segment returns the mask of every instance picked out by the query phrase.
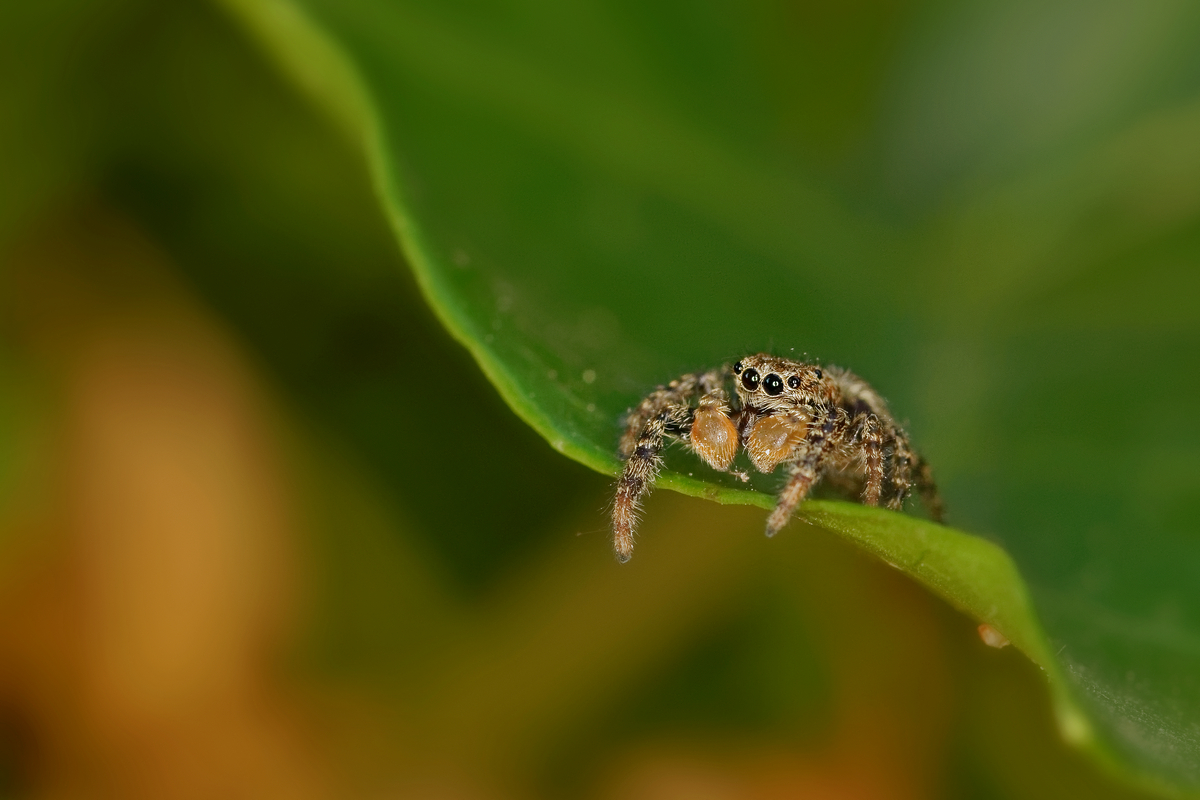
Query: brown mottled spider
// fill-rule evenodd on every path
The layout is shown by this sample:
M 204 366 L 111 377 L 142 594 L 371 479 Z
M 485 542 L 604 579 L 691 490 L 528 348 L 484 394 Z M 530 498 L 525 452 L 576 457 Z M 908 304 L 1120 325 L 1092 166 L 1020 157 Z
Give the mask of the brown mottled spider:
M 615 552 L 622 563 L 631 557 L 640 498 L 649 490 L 662 464 L 662 449 L 668 440 L 680 439 L 715 470 L 728 471 L 739 448 L 744 448 L 755 468 L 768 474 L 784 463 L 790 475 L 768 520 L 766 534 L 772 536 L 784 527 L 814 485 L 822 479 L 849 493 L 859 493 L 864 504 L 875 506 L 883 499 L 888 508 L 899 510 L 915 485 L 934 520 L 942 521 L 942 502 L 927 463 L 912 450 L 907 434 L 895 421 L 882 398 L 865 381 L 848 371 L 758 353 L 711 371 L 685 375 L 653 391 L 629 414 L 618 452 L 626 464 L 617 485 L 612 512 Z M 731 398 L 726 388 L 732 381 L 737 393 Z M 744 481 L 749 476 L 733 472 Z

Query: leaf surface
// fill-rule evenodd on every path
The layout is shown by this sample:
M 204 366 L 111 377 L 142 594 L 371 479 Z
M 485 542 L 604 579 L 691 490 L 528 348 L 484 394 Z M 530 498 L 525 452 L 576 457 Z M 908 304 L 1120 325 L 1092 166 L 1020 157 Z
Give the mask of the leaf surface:
M 610 2 L 488 4 L 373 0 L 227 0 L 226 7 L 368 153 L 383 203 L 424 292 L 447 328 L 467 347 L 512 409 L 562 453 L 611 474 L 621 417 L 648 389 L 675 376 L 764 349 L 849 366 L 881 389 L 937 471 L 955 525 L 989 538 L 843 502 L 807 502 L 805 519 L 858 543 L 1005 635 L 1048 673 L 1063 734 L 1130 780 L 1168 793 L 1200 791 L 1200 543 L 1192 513 L 1200 498 L 1196 417 L 1200 409 L 1200 269 L 1200 85 L 1200 12 L 1181 3 L 1085 10 L 1067 5 L 988 4 L 950 13 L 934 5 L 895 5 L 868 19 L 832 10 L 810 19 L 779 3 L 732 8 Z M 747 492 L 674 452 L 661 485 L 724 502 L 771 505 L 769 480 Z M 453 402 L 456 376 L 418 362 L 420 379 Z

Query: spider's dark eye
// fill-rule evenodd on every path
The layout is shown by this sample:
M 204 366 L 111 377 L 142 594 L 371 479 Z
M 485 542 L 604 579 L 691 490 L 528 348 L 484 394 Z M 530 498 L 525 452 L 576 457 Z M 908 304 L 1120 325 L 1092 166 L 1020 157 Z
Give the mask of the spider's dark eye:
M 741 374 L 743 367 L 742 362 L 739 361 L 733 365 L 733 371 L 737 374 Z
M 754 391 L 758 386 L 760 381 L 759 374 L 755 369 L 751 368 L 745 370 L 741 377 L 741 382 L 744 388 L 749 391 Z
M 797 376 L 793 375 L 788 378 L 787 381 L 788 386 L 792 389 L 798 389 L 801 384 L 801 379 Z
M 815 377 L 819 380 L 823 378 L 823 374 L 821 370 L 819 369 L 815 369 L 814 372 Z
M 771 396 L 776 396 L 782 393 L 784 389 L 784 384 L 782 378 L 778 375 L 774 373 L 769 373 L 763 380 L 763 388 L 766 393 Z

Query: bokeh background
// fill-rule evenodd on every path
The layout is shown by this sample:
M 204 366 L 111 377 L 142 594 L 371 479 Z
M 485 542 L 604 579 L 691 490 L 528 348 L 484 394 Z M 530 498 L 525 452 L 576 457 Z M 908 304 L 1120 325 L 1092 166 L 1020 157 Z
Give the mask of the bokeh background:
M 59 0 L 0 9 L 0 793 L 13 797 L 1140 798 L 1127 777 L 1068 747 L 1055 728 L 1044 678 L 1021 653 L 985 647 L 970 620 L 895 571 L 824 532 L 798 524 L 777 542 L 762 540 L 762 512 L 659 493 L 651 498 L 636 560 L 618 568 L 607 551 L 608 478 L 562 457 L 514 415 L 425 304 L 394 240 L 362 154 L 220 7 L 199 2 Z M 906 299 L 936 293 L 943 317 L 888 319 L 900 328 L 966 330 L 963 341 L 936 336 L 913 370 L 896 338 L 879 342 L 868 325 L 851 343 L 942 456 L 957 523 L 1017 544 L 1040 568 L 1044 593 L 1064 574 L 1123 608 L 1130 629 L 1158 620 L 1158 646 L 1189 648 L 1195 606 L 1146 594 L 1151 569 L 1122 584 L 1101 568 L 1130 552 L 1098 498 L 1126 492 L 1116 524 L 1145 525 L 1151 544 L 1194 535 L 1194 397 L 1198 138 L 1150 112 L 1191 102 L 1200 80 L 1195 16 L 1185 5 L 1019 4 L 1007 15 L 941 3 L 867 2 L 788 9 L 795 27 L 761 26 L 764 53 L 798 52 L 775 68 L 808 114 L 779 122 L 805 167 L 838 186 L 843 204 L 886 205 L 897 228 L 1018 175 L 953 232 L 936 285 L 899 274 Z M 986 279 L 1010 259 L 1037 274 L 1045 258 L 1069 267 L 1033 282 Z M 1099 203 L 1077 204 L 1093 190 L 1057 174 L 1105 161 L 1118 165 L 1096 178 Z M 829 320 L 887 307 L 877 295 L 863 306 L 832 295 Z M 894 107 L 903 83 L 937 86 L 915 110 Z M 989 73 L 987 56 L 1016 48 L 1024 71 Z M 1175 772 L 1186 776 L 1196 725 L 1184 719 Z M 1088 534 L 1059 550 L 1030 546 L 1072 526 Z M 995 308 L 1010 327 L 994 347 L 980 335 Z M 1017 413 L 988 391 L 999 382 L 1028 403 Z M 956 49 L 938 33 L 956 25 L 979 34 Z M 727 65 L 694 63 L 695 75 L 719 83 Z M 894 124 L 890 150 L 878 144 L 880 119 Z M 964 260 L 986 277 L 948 276 Z M 1014 512 L 997 486 L 1023 491 Z M 1185 581 L 1195 569 L 1184 560 L 1170 576 Z M 938 425 L 930 408 L 958 410 Z M 1068 387 L 1089 380 L 1085 403 Z M 1082 208 L 1065 224 L 1053 209 Z

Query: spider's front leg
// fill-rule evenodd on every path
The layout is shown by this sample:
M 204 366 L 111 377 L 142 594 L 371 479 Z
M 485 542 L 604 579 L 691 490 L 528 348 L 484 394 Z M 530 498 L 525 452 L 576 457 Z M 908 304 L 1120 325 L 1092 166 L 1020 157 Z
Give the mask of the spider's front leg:
M 737 449 L 737 433 L 729 417 L 727 398 L 721 385 L 726 370 L 718 369 L 710 372 L 687 375 L 650 393 L 629 416 L 618 452 L 626 462 L 617 484 L 612 512 L 614 549 L 620 562 L 627 561 L 631 556 L 641 498 L 651 487 L 661 467 L 661 452 L 668 438 L 685 438 L 705 461 L 720 469 L 727 468 Z M 690 409 L 690 401 L 703 392 L 698 409 Z
M 626 417 L 626 427 L 618 446 L 618 455 L 623 460 L 628 459 L 633 453 L 647 425 L 665 410 L 673 406 L 687 406 L 692 398 L 702 392 L 706 392 L 719 386 L 721 370 L 714 370 L 707 373 L 695 373 L 684 375 L 665 386 L 660 386 L 644 398 Z
M 692 413 L 688 405 L 672 404 L 647 421 L 636 439 L 618 481 L 612 510 L 613 532 L 613 544 L 618 560 L 622 562 L 628 561 L 632 554 L 634 537 L 641 498 L 651 487 L 661 467 L 662 458 L 661 453 L 666 436 L 673 435 L 672 429 L 678 430 L 690 427 Z
M 827 447 L 837 432 L 839 423 L 838 411 L 823 408 L 808 426 L 806 436 L 797 449 L 799 455 L 792 465 L 790 478 L 780 494 L 775 508 L 768 519 L 766 531 L 767 536 L 773 536 L 788 523 L 798 505 L 807 495 L 818 478 Z

